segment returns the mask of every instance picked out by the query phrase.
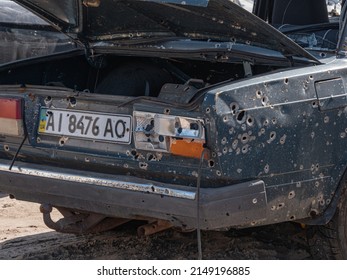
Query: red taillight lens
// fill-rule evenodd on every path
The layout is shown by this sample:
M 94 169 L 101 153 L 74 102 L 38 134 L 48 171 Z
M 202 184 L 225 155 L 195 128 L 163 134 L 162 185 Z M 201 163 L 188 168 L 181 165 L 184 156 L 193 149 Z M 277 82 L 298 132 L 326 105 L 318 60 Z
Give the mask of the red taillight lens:
M 22 99 L 18 98 L 0 98 L 0 134 L 3 135 L 16 136 L 20 136 L 24 135 L 23 120 L 22 103 Z

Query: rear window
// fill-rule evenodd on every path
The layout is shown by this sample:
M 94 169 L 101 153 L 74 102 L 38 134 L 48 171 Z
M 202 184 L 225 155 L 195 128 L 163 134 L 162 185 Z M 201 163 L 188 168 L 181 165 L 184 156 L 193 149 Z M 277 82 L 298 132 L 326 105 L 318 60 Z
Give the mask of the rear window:
M 24 59 L 48 55 L 54 53 L 70 50 L 75 48 L 75 44 L 66 35 L 56 31 L 48 25 L 49 24 L 34 14 L 12 1 L 6 0 L 0 0 L 0 64 L 2 64 Z

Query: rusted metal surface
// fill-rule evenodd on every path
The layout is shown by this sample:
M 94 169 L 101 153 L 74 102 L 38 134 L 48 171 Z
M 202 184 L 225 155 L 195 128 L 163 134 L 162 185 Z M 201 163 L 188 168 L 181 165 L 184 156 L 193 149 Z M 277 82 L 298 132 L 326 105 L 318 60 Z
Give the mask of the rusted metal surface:
M 103 215 L 99 214 L 89 213 L 80 213 L 64 208 L 56 208 L 65 216 L 57 221 L 53 221 L 50 215 L 52 211 L 52 206 L 46 204 L 40 205 L 40 210 L 43 215 L 43 219 L 46 226 L 59 232 L 66 233 L 81 234 L 92 233 L 96 233 L 106 231 L 117 227 L 121 225 L 130 221 L 129 219 L 115 218 L 108 218 Z
M 148 236 L 152 234 L 158 233 L 158 232 L 166 230 L 172 227 L 173 227 L 172 223 L 162 220 L 158 220 L 148 224 L 138 227 L 137 231 L 139 236 Z

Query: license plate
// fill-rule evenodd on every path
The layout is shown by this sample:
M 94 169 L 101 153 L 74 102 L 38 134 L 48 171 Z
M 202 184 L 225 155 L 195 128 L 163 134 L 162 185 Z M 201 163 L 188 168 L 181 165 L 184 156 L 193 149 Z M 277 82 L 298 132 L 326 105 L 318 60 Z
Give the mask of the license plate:
M 128 144 L 131 142 L 131 116 L 125 115 L 117 115 L 105 114 L 97 112 L 91 112 L 67 110 L 55 109 L 41 108 L 40 115 L 40 119 L 38 132 L 41 134 L 48 134 L 60 136 L 65 136 L 89 139 L 102 141 L 113 142 Z

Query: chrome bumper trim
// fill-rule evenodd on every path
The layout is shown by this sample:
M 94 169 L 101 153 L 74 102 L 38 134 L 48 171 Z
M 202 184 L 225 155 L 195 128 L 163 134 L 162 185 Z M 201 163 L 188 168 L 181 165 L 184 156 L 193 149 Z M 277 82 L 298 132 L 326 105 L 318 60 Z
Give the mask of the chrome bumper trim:
M 10 165 L 0 163 L 0 171 L 4 172 L 20 174 L 30 176 L 53 179 L 67 181 L 67 182 L 82 183 L 99 186 L 115 188 L 124 190 L 142 192 L 156 194 L 171 197 L 173 197 L 191 200 L 195 200 L 196 194 L 195 192 L 176 189 L 170 187 L 166 187 L 165 184 L 161 185 L 156 184 L 152 183 L 143 183 L 127 182 L 126 180 L 114 179 L 105 179 L 100 177 L 94 176 L 90 177 L 83 175 L 76 175 L 62 172 L 58 172 L 43 170 L 38 169 L 29 167 L 13 166 L 11 170 L 9 170 Z

